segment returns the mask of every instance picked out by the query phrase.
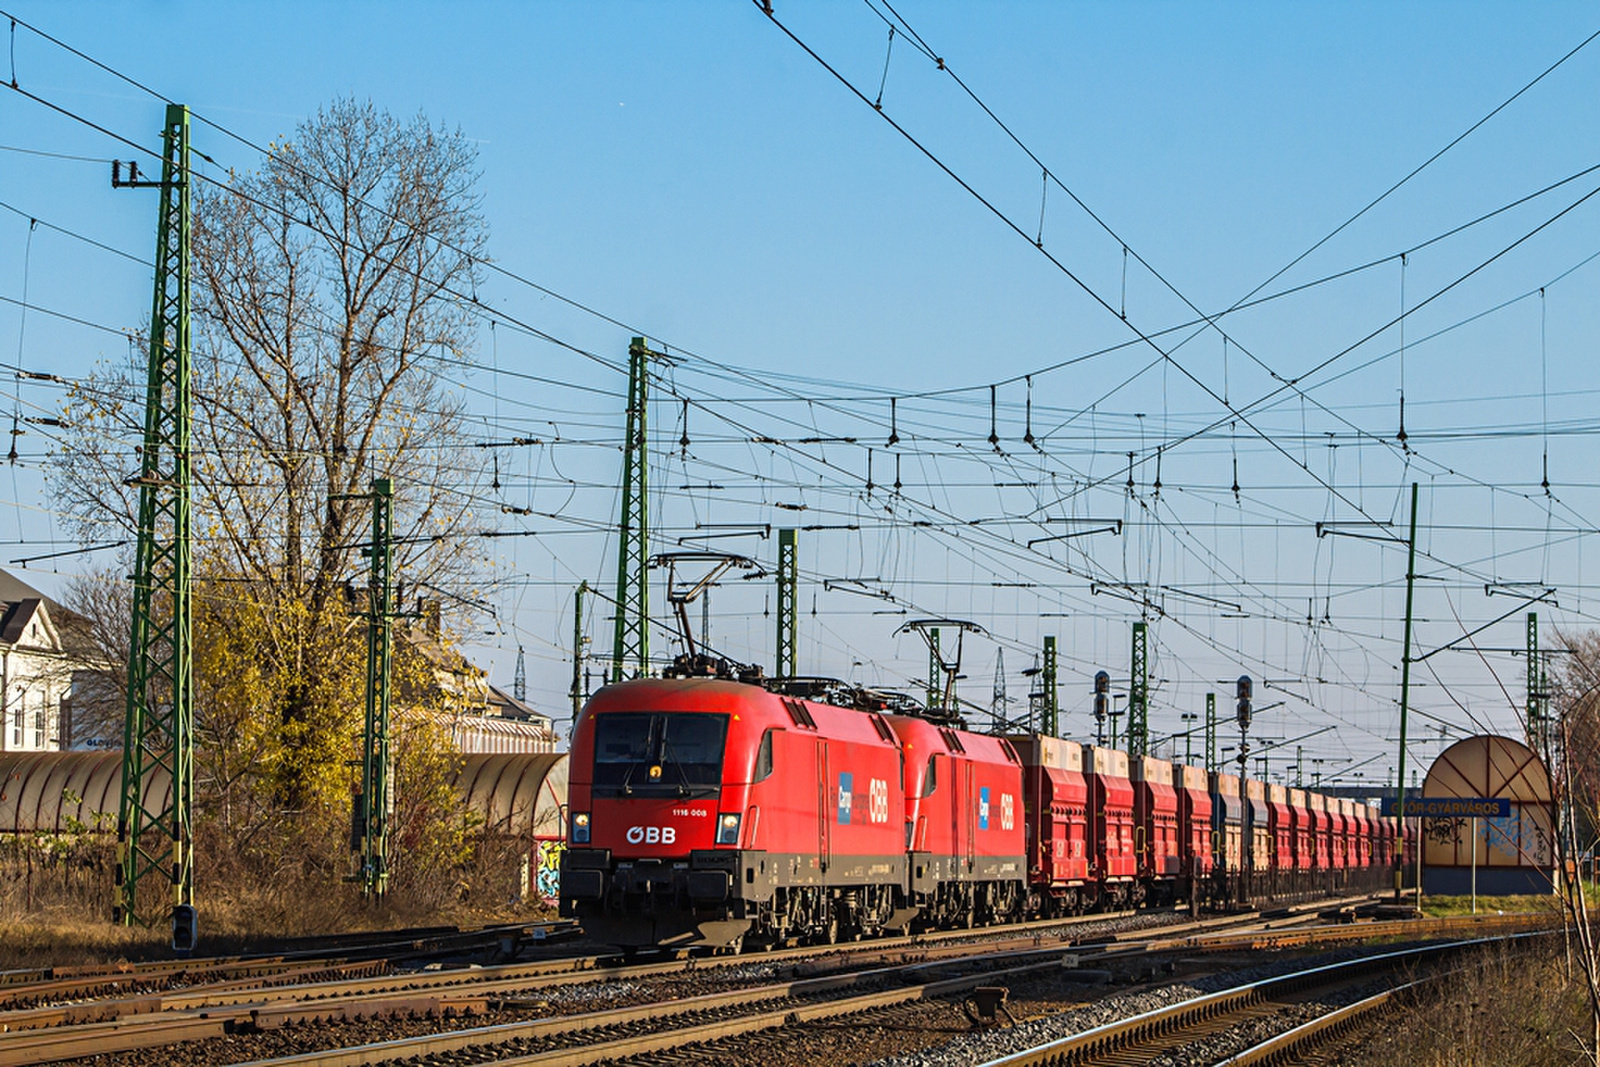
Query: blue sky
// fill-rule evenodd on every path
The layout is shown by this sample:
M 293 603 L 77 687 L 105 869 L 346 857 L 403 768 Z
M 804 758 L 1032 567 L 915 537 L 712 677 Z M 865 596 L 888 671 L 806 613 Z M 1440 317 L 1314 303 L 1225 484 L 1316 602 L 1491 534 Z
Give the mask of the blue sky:
M 691 400 L 689 455 L 677 451 L 679 401 L 657 404 L 660 549 L 707 522 L 857 526 L 803 535 L 803 671 L 902 685 L 924 673 L 921 646 L 892 630 L 915 614 L 973 618 L 1004 643 L 1012 698 L 1042 634 L 1061 636 L 1068 733 L 1087 734 L 1087 678 L 1098 665 L 1125 675 L 1132 604 L 1097 589 L 1120 584 L 1153 591 L 1157 730 L 1242 670 L 1276 680 L 1284 706 L 1256 719 L 1263 738 L 1337 727 L 1310 742 L 1331 766 L 1377 757 L 1362 773 L 1379 776 L 1393 745 L 1404 560 L 1392 545 L 1315 537 L 1315 523 L 1396 520 L 1409 480 L 1422 482 L 1426 590 L 1419 598 L 1419 647 L 1437 648 L 1516 604 L 1484 593 L 1486 581 L 1538 581 L 1561 589 L 1541 619 L 1573 629 L 1595 623 L 1584 567 L 1600 511 L 1588 464 L 1594 373 L 1597 198 L 1548 221 L 1600 183 L 1590 174 L 1420 250 L 1419 244 L 1593 166 L 1600 42 L 1584 49 L 1268 288 L 1269 293 L 1380 260 L 1382 264 L 1227 317 L 1228 355 L 1217 331 L 1163 335 L 1170 362 L 1141 344 L 1081 358 L 1194 318 L 1182 299 L 1215 313 L 1249 293 L 1595 32 L 1593 8 L 1576 4 L 895 4 L 898 14 L 1117 236 L 1102 231 L 1056 187 L 1045 200 L 1042 248 L 1118 310 L 1101 308 L 1038 249 L 1041 172 L 950 79 L 898 34 L 885 78 L 886 4 L 777 2 L 778 19 L 871 98 L 945 164 L 1027 233 L 1020 238 L 749 4 L 10 4 L 10 13 L 258 144 L 286 134 L 321 104 L 345 94 L 457 127 L 478 145 L 492 253 L 500 265 L 687 354 L 662 386 Z M 611 361 L 610 367 L 496 327 L 458 377 L 486 437 L 564 434 L 566 442 L 507 458 L 505 501 L 598 524 L 615 519 L 622 361 L 630 332 L 503 277 L 481 291 L 484 304 Z M 27 236 L 29 215 L 143 256 L 152 242 L 149 195 L 111 191 L 103 164 L 0 150 L 0 295 L 115 327 L 138 325 L 150 300 L 144 269 L 42 228 Z M 604 537 L 529 519 L 544 536 L 497 540 L 498 568 L 477 591 L 497 607 L 474 652 L 507 685 L 518 645 L 526 647 L 533 701 L 559 712 L 567 683 L 572 585 L 612 581 L 613 551 Z M 13 41 L 18 85 L 141 143 L 155 144 L 160 103 L 19 28 Z M 1414 696 L 1428 729 L 1516 728 L 1524 662 L 1502 654 L 1439 654 Z M 115 337 L 0 304 L 0 359 L 77 375 L 123 350 Z M 104 160 L 127 150 L 15 93 L 0 93 L 0 145 Z M 25 542 L 5 559 L 67 547 L 39 492 L 45 457 L 27 452 L 0 507 L 0 540 Z M 741 657 L 771 663 L 765 582 L 715 594 L 714 643 Z M 963 695 L 988 705 L 996 642 L 970 644 Z M 1120 517 L 1124 533 L 1026 545 L 1069 526 L 1049 518 Z M 225 168 L 256 165 L 249 148 L 197 126 L 196 145 Z M 1337 356 L 1242 424 L 1219 400 L 1241 407 Z M 1480 638 L 1496 648 L 1522 643 L 1519 614 Z M 865 579 L 874 599 L 824 590 L 827 577 Z M 890 397 L 900 397 L 902 447 L 886 448 Z M 1412 454 L 1394 443 L 1402 381 Z M 589 387 L 594 393 L 514 379 L 495 367 Z M 1037 452 L 1022 443 L 1030 373 Z M 1124 244 L 1173 284 L 1179 299 L 1130 256 L 1124 284 Z M 1003 452 L 987 445 L 992 382 Z M 770 563 L 775 545 L 752 538 L 737 548 Z M 1393 317 L 1409 307 L 1403 372 Z M 13 390 L 28 405 L 56 399 L 34 386 Z M 898 450 L 907 489 L 887 495 Z M 486 498 L 484 524 L 516 525 Z M 855 438 L 856 444 L 799 445 L 805 436 Z M 1539 485 L 1548 451 L 1552 497 Z

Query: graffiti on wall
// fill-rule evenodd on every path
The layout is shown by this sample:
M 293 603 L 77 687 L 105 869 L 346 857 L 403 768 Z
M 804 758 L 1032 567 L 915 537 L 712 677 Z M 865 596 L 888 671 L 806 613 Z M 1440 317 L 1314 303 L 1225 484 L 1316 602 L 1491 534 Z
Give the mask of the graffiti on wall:
M 538 895 L 548 903 L 555 903 L 560 893 L 560 868 L 561 858 L 566 846 L 562 840 L 540 840 L 537 845 L 537 874 L 536 883 Z

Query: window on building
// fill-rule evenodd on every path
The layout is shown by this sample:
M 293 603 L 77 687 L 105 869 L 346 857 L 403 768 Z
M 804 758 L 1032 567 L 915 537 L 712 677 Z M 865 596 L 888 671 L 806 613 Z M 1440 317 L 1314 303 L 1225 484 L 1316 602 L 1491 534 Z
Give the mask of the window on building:
M 25 734 L 25 709 L 20 697 L 12 710 L 12 747 L 19 749 L 23 747 Z
M 38 701 L 34 714 L 34 726 L 35 748 L 42 750 L 47 747 L 47 706 L 45 694 L 41 692 L 38 697 Z

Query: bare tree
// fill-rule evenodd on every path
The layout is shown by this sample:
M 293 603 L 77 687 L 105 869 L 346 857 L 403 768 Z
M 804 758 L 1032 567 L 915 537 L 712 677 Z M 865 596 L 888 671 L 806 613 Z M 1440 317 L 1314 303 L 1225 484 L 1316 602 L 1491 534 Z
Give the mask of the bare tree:
M 223 187 L 197 185 L 193 240 L 194 495 L 197 725 L 228 757 L 214 768 L 221 789 L 264 776 L 272 781 L 275 807 L 309 809 L 338 794 L 360 712 L 361 634 L 345 603 L 345 585 L 361 580 L 370 506 L 360 498 L 378 476 L 393 479 L 398 566 L 413 580 L 437 581 L 472 573 L 478 555 L 465 527 L 480 468 L 460 431 L 461 395 L 448 383 L 453 366 L 475 343 L 473 300 L 488 231 L 480 212 L 475 151 L 465 137 L 416 118 L 404 122 L 366 103 L 342 99 L 318 112 L 269 153 L 258 171 L 232 175 Z M 108 527 L 132 528 L 136 501 L 123 479 L 135 468 L 142 400 L 142 356 L 106 370 L 75 389 L 69 404 L 74 436 L 55 469 L 55 491 L 83 537 L 100 538 Z M 202 619 L 218 629 L 213 639 L 200 639 Z
M 1556 829 L 1556 852 L 1570 971 L 1575 962 L 1590 1007 L 1590 1042 L 1585 1050 L 1591 1062 L 1600 1064 L 1600 948 L 1587 904 L 1583 870 L 1585 858 L 1592 864 L 1596 828 L 1600 828 L 1600 633 L 1590 632 L 1559 637 L 1568 654 L 1554 673 L 1554 722 L 1530 722 L 1534 743 L 1550 770 L 1559 808 Z M 1575 850 L 1572 843 L 1579 839 L 1591 843 L 1588 849 Z
M 67 582 L 63 604 L 71 613 L 57 625 L 78 669 L 73 671 L 71 707 L 73 743 L 95 738 L 113 742 L 122 738 L 126 706 L 127 682 L 127 655 L 131 623 L 131 592 L 124 577 L 127 569 L 105 568 L 85 572 Z

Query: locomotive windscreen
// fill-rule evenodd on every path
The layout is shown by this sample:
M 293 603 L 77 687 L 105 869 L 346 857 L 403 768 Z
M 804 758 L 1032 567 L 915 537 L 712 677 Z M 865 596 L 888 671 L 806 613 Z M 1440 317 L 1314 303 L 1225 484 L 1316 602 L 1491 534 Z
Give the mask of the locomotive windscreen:
M 593 789 L 617 796 L 713 796 L 720 790 L 728 715 L 685 713 L 609 712 L 595 717 Z

